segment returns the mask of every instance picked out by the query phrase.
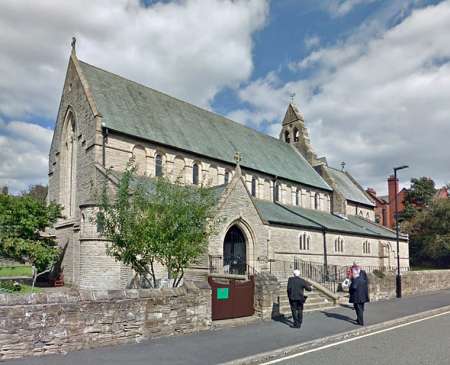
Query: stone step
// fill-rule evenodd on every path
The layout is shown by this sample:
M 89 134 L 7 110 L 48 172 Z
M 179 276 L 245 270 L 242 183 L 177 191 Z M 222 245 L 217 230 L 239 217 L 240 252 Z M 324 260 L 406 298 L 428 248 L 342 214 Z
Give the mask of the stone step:
M 316 304 L 327 303 L 331 303 L 331 302 L 323 298 L 308 298 L 306 302 L 306 304 Z M 285 300 L 280 299 L 279 302 L 280 305 L 289 305 L 289 300 L 287 299 L 283 299 Z
M 311 305 L 305 304 L 304 307 L 304 311 L 311 311 L 318 310 L 326 308 L 331 308 L 336 307 L 331 303 L 320 303 L 322 304 L 317 304 Z M 280 310 L 279 308 L 280 313 L 289 316 L 287 315 L 291 315 L 291 310 L 289 305 L 285 306 L 280 306 Z

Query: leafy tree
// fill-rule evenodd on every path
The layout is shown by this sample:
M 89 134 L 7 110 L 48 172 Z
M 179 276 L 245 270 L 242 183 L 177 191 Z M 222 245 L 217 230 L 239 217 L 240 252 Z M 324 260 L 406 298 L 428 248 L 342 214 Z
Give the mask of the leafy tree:
M 2 186 L 0 190 L 0 194 L 8 195 L 9 191 L 8 186 Z
M 428 207 L 419 211 L 412 219 L 404 223 L 403 229 L 410 234 L 410 247 L 412 263 L 416 265 L 419 264 L 433 264 L 442 267 L 450 267 L 450 199 L 440 199 L 432 201 Z
M 416 215 L 418 211 L 430 205 L 436 192 L 435 183 L 431 178 L 425 177 L 419 178 L 411 178 L 411 186 L 407 194 L 404 202 L 405 206 L 404 210 L 399 217 L 399 221 L 405 221 L 412 219 Z
M 96 221 L 103 227 L 105 237 L 111 241 L 107 249 L 108 254 L 131 267 L 139 276 L 144 278 L 150 275 L 152 282 L 152 286 L 157 287 L 157 279 L 155 269 L 157 263 L 164 265 L 173 281 L 173 286 L 178 286 L 183 278 L 185 269 L 194 262 L 206 249 L 209 237 L 215 228 L 213 214 L 216 201 L 212 191 L 203 187 L 197 187 L 185 186 L 178 183 L 173 184 L 164 178 L 149 179 L 136 177 L 132 160 L 121 177 L 116 192 L 112 194 L 105 185 L 101 199 L 101 209 Z
M 23 191 L 21 196 L 29 196 L 45 204 L 48 190 L 48 187 L 40 184 L 35 184 L 37 185 L 31 185 L 28 189 L 27 191 Z
M 61 208 L 53 203 L 47 206 L 42 202 L 35 199 L 29 196 L 14 196 L 0 194 L 0 255 L 23 262 L 29 262 L 37 269 L 36 273 L 48 270 L 53 265 L 59 254 L 59 250 L 54 240 L 49 237 L 44 237 L 40 234 L 48 227 L 55 223 L 58 217 L 60 217 Z

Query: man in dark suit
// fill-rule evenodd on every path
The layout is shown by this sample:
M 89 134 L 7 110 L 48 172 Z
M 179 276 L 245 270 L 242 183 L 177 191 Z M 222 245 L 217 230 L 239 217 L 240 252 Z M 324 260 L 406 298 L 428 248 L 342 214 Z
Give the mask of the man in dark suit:
M 288 279 L 287 292 L 292 313 L 294 323 L 293 328 L 301 328 L 302 321 L 303 317 L 303 306 L 307 298 L 304 294 L 304 290 L 311 291 L 311 287 L 304 279 L 300 278 L 300 270 L 294 270 L 294 276 Z
M 357 266 L 352 268 L 352 275 L 351 284 L 349 288 L 350 299 L 349 302 L 353 304 L 356 312 L 357 318 L 356 320 L 359 325 L 364 325 L 364 317 L 363 319 L 364 312 L 364 307 L 366 302 L 369 302 L 368 279 L 367 274 Z

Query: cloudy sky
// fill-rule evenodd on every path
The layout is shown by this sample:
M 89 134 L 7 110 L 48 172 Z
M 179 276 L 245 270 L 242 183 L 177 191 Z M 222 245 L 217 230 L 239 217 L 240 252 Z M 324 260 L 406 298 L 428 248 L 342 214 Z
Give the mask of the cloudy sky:
M 344 160 L 348 169 L 365 187 L 371 186 L 381 193 L 386 191 L 385 179 L 397 164 L 409 164 L 411 169 L 401 172 L 404 184 L 412 177 L 431 176 L 440 186 L 450 181 L 450 1 L 392 0 L 147 0 L 86 0 L 72 1 L 42 0 L 1 0 L 0 9 L 0 185 L 8 185 L 13 192 L 21 191 L 31 184 L 47 182 L 47 157 L 69 55 L 71 36 L 77 36 L 77 54 L 80 59 L 219 113 L 276 137 L 291 94 L 295 93 L 295 101 L 305 117 L 315 151 L 327 157 L 330 165 L 338 166 Z

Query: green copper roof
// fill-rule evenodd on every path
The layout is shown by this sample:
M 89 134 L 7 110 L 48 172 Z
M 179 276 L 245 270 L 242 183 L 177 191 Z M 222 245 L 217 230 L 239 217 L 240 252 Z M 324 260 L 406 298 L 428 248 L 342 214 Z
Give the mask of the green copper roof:
M 270 201 L 260 200 L 254 200 L 255 205 L 261 216 L 263 220 L 271 223 L 275 223 L 307 227 L 318 229 L 321 229 L 321 226 L 301 216 L 294 214 L 286 207 L 282 205 L 274 203 Z
M 107 127 L 116 131 L 174 147 L 233 164 L 234 153 L 238 151 L 242 154 L 241 166 L 326 190 L 333 190 L 293 147 L 286 143 L 223 117 L 116 75 L 80 61 L 80 65 L 90 87 L 99 111 Z
M 370 206 L 374 206 L 373 202 L 369 199 L 361 189 L 350 177 L 347 173 L 330 167 L 328 167 L 328 172 L 335 182 L 338 191 L 342 193 L 345 199 L 355 202 Z
M 283 224 L 295 226 L 300 226 L 315 229 L 324 229 L 328 231 L 369 236 L 388 239 L 395 239 L 395 233 L 390 230 L 378 225 L 363 218 L 352 216 L 345 218 L 332 214 L 326 212 L 303 208 L 295 206 L 288 206 L 273 202 L 254 199 L 255 205 L 261 216 L 264 221 L 275 224 Z M 401 239 L 406 239 L 403 235 Z

